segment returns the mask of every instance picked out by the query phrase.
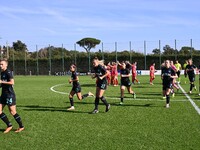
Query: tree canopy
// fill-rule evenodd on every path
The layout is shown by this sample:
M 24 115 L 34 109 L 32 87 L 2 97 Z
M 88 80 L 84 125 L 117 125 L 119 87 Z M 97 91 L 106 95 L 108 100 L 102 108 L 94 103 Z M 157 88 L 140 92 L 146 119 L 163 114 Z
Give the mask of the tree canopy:
M 84 38 L 76 42 L 79 46 L 84 48 L 88 53 L 90 52 L 91 48 L 95 48 L 96 46 L 96 45 L 100 44 L 101 40 L 94 38 Z
M 16 51 L 27 51 L 27 47 L 25 43 L 23 43 L 19 40 L 16 41 L 18 42 L 13 42 L 13 49 Z

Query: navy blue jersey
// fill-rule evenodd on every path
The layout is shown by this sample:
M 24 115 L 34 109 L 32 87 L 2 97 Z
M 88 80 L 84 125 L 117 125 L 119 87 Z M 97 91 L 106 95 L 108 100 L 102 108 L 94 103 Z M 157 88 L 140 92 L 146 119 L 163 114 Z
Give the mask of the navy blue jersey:
M 4 83 L 1 84 L 2 90 L 2 95 L 5 96 L 15 95 L 13 87 L 13 85 L 3 84 Z M 1 73 L 1 80 L 7 82 L 11 81 L 12 78 L 13 80 L 13 75 L 11 71 L 7 69 L 8 70 L 6 70 L 2 72 Z
M 97 84 L 106 84 L 107 82 L 107 81 L 106 77 L 101 80 L 101 79 L 98 78 L 101 77 L 105 75 L 106 74 L 106 70 L 105 67 L 104 67 L 100 65 L 96 66 L 98 67 L 94 67 L 95 74 L 97 78 Z
M 71 79 L 72 80 L 77 80 L 77 73 L 76 72 L 72 72 Z M 73 86 L 75 87 L 79 86 L 79 82 L 77 81 L 73 81 Z
M 188 76 L 192 76 L 195 75 L 195 71 L 194 71 L 196 68 L 196 66 L 192 64 L 193 65 L 189 65 L 189 63 L 186 67 L 187 72 Z
M 170 67 L 169 68 L 163 67 L 161 71 L 161 74 L 163 78 L 162 77 L 164 83 L 165 82 L 169 82 L 173 80 L 171 77 L 172 76 L 174 76 L 176 74 L 174 70 Z
M 121 69 L 120 71 L 121 75 L 129 75 L 130 74 L 130 70 L 126 68 L 127 69 Z M 129 77 L 121 77 L 121 82 L 130 82 L 130 81 Z

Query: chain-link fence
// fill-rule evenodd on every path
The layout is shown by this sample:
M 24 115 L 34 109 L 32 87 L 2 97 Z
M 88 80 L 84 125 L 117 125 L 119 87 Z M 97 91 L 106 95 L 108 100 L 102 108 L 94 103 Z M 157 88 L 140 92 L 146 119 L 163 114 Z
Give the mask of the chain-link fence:
M 176 60 L 177 58 L 182 64 L 187 58 L 192 58 L 197 65 L 200 64 L 200 55 L 194 55 L 192 49 L 199 50 L 200 48 L 200 40 L 191 40 L 175 40 L 141 41 L 117 42 L 103 42 L 96 46 L 96 48 L 92 49 L 90 53 L 86 53 L 86 52 L 83 48 L 76 44 L 47 45 L 35 45 L 34 50 L 25 51 L 18 53 L 11 49 L 8 44 L 5 47 L 1 46 L 1 58 L 5 57 L 9 57 L 9 68 L 13 71 L 15 75 L 64 75 L 68 72 L 70 63 L 74 63 L 77 64 L 78 70 L 80 72 L 90 72 L 92 67 L 91 61 L 94 57 L 98 57 L 99 59 L 103 59 L 107 62 L 116 61 L 123 61 L 127 60 L 131 62 L 138 61 L 138 69 L 144 70 L 148 70 L 151 63 L 154 62 L 156 63 L 156 68 L 160 70 L 161 63 L 166 59 Z M 177 49 L 177 52 L 170 55 L 163 55 L 164 49 L 162 48 L 168 45 L 176 51 Z M 188 47 L 188 52 L 180 56 L 178 52 L 182 47 Z M 151 51 L 158 50 L 156 54 Z

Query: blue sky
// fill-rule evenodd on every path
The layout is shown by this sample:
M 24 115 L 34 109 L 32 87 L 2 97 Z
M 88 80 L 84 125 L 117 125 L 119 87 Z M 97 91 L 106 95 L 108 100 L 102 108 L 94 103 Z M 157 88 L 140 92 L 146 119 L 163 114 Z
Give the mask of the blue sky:
M 163 41 L 162 44 L 170 44 L 173 48 L 174 40 L 176 38 L 178 42 L 177 46 L 186 45 L 190 45 L 190 39 L 193 39 L 193 46 L 199 48 L 200 38 L 200 13 L 199 8 L 200 4 L 200 0 L 119 0 L 33 0 L 8 0 L 4 1 L 0 1 L 0 45 L 5 45 L 6 41 L 11 45 L 15 41 L 20 40 L 26 44 L 31 52 L 35 49 L 36 44 L 43 48 L 49 44 L 56 46 L 63 44 L 69 49 L 73 49 L 73 44 L 77 41 L 85 37 L 92 37 L 100 39 L 106 45 L 105 49 L 113 46 L 114 41 L 122 44 L 119 44 L 119 49 L 128 47 L 128 42 L 133 40 L 133 48 L 135 45 L 135 49 L 142 49 L 143 41 L 145 40 L 149 41 L 149 48 L 156 48 L 159 40 Z

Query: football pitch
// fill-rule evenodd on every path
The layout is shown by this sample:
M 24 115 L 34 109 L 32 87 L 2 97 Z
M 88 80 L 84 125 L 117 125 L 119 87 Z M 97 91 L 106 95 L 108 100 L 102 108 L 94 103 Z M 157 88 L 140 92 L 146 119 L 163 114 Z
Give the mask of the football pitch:
M 68 95 L 72 86 L 68 82 L 69 76 L 15 76 L 15 84 L 14 88 L 17 96 L 17 109 L 25 126 L 25 130 L 17 135 L 14 131 L 18 126 L 14 119 L 8 112 L 6 107 L 4 111 L 13 124 L 14 129 L 9 134 L 2 134 L 6 127 L 4 123 L 0 120 L 0 149 L 5 150 L 9 149 L 14 150 L 77 150 L 96 150 L 100 149 L 105 150 L 132 150 L 136 149 L 161 150 L 159 149 L 167 150 L 171 149 L 176 150 L 196 150 L 200 148 L 200 116 L 194 106 L 188 99 L 192 100 L 199 109 L 200 107 L 200 96 L 198 96 L 198 90 L 186 97 L 180 89 L 176 94 L 174 98 L 171 97 L 171 104 L 169 109 L 165 109 L 165 100 L 162 99 L 162 89 L 160 76 L 155 76 L 154 85 L 149 85 L 149 76 L 137 76 L 141 83 L 132 85 L 133 90 L 137 93 L 137 98 L 133 99 L 131 95 L 126 92 L 123 106 L 119 105 L 120 87 L 109 86 L 104 94 L 111 106 L 110 112 L 105 113 L 105 107 L 100 101 L 99 114 L 89 114 L 94 108 L 94 97 L 88 97 L 82 101 L 78 101 L 77 97 L 74 97 L 75 105 L 75 111 L 66 111 L 70 105 Z M 95 94 L 95 81 L 88 76 L 79 76 L 83 94 L 89 91 Z M 187 93 L 189 90 L 189 83 L 185 84 L 182 76 L 182 82 L 181 86 Z M 198 80 L 195 84 L 198 85 Z

